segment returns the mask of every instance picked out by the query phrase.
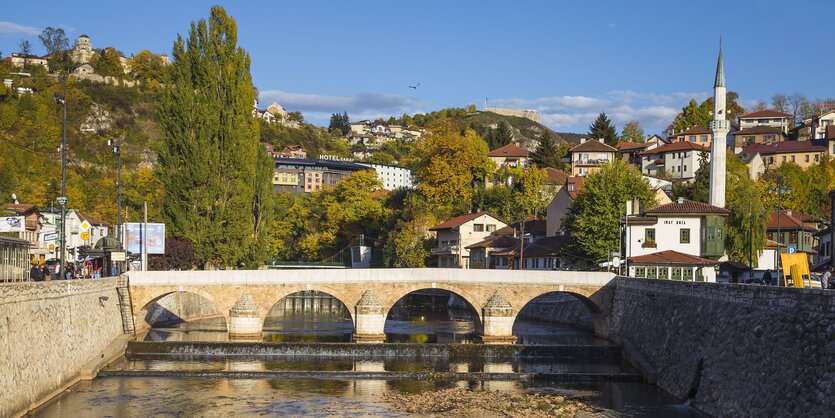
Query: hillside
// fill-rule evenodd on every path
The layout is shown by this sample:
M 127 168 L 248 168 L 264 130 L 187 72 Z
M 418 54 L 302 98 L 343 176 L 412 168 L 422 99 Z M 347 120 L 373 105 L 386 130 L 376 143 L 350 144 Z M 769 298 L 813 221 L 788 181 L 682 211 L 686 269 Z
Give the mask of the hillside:
M 553 140 L 559 144 L 567 141 L 561 136 L 549 128 L 541 124 L 526 118 L 511 116 L 505 116 L 490 112 L 481 112 L 469 115 L 462 119 L 462 122 L 472 127 L 485 139 L 489 131 L 503 121 L 509 124 L 513 133 L 514 140 L 519 142 L 519 145 L 530 150 L 534 150 L 538 143 L 538 139 L 542 133 L 546 131 L 551 133 Z

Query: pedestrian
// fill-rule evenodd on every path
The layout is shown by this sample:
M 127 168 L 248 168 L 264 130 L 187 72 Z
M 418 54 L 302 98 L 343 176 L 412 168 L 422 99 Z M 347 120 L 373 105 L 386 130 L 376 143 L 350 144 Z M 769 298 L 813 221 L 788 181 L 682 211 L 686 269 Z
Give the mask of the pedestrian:
M 33 264 L 30 270 L 30 280 L 33 281 L 41 281 L 41 272 L 37 264 Z
M 828 267 L 820 278 L 821 284 L 821 288 L 824 289 L 828 288 L 829 284 L 830 281 L 832 277 L 831 268 Z
M 41 272 L 41 276 L 43 280 L 50 280 L 50 274 L 49 269 L 46 264 L 45 261 L 41 267 L 40 266 Z
M 770 269 L 767 269 L 764 274 L 763 278 L 763 282 L 768 285 L 771 285 L 772 278 L 771 274 Z
M 60 275 L 61 267 L 61 263 L 59 262 L 54 263 L 53 280 L 59 280 L 61 279 Z

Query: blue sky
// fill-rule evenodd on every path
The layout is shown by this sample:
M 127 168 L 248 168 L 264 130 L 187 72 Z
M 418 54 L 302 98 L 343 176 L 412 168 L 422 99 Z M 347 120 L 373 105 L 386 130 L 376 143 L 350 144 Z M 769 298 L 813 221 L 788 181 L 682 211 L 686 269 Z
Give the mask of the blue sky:
M 300 110 L 310 122 L 326 124 L 330 113 L 347 111 L 353 120 L 426 111 L 471 104 L 497 106 L 538 109 L 545 123 L 557 131 L 584 132 L 599 111 L 609 112 L 618 128 L 633 118 L 641 121 L 647 133 L 661 132 L 689 98 L 703 99 L 711 94 L 719 36 L 724 36 L 726 75 L 729 89 L 740 93 L 742 106 L 752 106 L 758 99 L 767 101 L 775 92 L 800 93 L 812 98 L 835 97 L 831 76 L 835 63 L 831 25 L 824 24 L 835 14 L 835 2 L 800 0 L 791 2 L 763 1 L 596 1 L 574 2 L 542 1 L 422 1 L 400 2 L 366 1 L 220 2 L 238 22 L 239 44 L 251 53 L 253 78 L 260 91 L 263 107 L 275 100 L 290 110 Z M 96 48 L 112 46 L 130 55 L 144 49 L 168 53 L 177 34 L 187 34 L 190 22 L 206 17 L 213 2 L 148 0 L 139 2 L 16 2 L 0 15 L 0 50 L 6 56 L 17 51 L 20 39 L 30 39 L 37 53 L 44 53 L 36 35 L 46 26 L 60 26 L 66 30 L 71 41 L 84 32 Z M 417 91 L 406 86 L 421 82 Z

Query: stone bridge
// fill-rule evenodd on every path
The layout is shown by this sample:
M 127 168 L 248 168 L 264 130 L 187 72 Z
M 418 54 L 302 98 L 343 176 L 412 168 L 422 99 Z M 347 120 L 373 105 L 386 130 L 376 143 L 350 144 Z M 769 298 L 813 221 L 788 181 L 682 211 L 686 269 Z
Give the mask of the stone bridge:
M 350 311 L 354 327 L 354 342 L 381 342 L 385 340 L 384 325 L 387 315 L 396 302 L 412 292 L 428 289 L 442 289 L 453 293 L 468 303 L 478 315 L 478 326 L 484 343 L 513 343 L 512 328 L 517 315 L 527 303 L 541 295 L 553 292 L 563 292 L 577 297 L 591 312 L 596 334 L 606 337 L 609 333 L 608 320 L 614 293 L 614 274 L 602 272 L 478 270 L 422 268 L 417 269 L 270 270 L 170 271 L 127 272 L 133 314 L 138 328 L 147 326 L 144 320 L 148 308 L 162 297 L 177 292 L 188 292 L 199 295 L 211 302 L 226 316 L 230 337 L 258 337 L 265 319 L 275 304 L 287 296 L 302 291 L 319 291 L 330 295 L 342 302 Z

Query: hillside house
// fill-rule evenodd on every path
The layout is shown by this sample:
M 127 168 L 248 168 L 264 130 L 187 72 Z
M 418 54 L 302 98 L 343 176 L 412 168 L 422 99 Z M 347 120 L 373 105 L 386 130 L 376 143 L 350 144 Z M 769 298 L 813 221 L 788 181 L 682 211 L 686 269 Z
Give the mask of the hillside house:
M 700 145 L 704 147 L 709 147 L 712 141 L 712 133 L 706 128 L 696 125 L 680 133 L 671 136 L 672 142 L 688 142 Z
M 765 109 L 752 112 L 739 116 L 739 122 L 740 130 L 745 131 L 743 130 L 760 127 L 769 127 L 779 129 L 784 135 L 787 134 L 792 122 L 793 116 L 779 111 Z
M 488 157 L 496 163 L 501 168 L 527 168 L 530 166 L 529 155 L 529 151 L 512 143 L 496 149 L 488 153 Z
M 611 163 L 617 156 L 618 150 L 604 143 L 604 139 L 588 139 L 582 138 L 580 144 L 574 147 L 569 150 L 569 156 L 572 166 L 572 176 L 585 176 L 598 170 L 601 166 Z
M 750 154 L 757 153 L 762 157 L 766 169 L 774 169 L 787 162 L 791 162 L 796 164 L 803 168 L 807 168 L 812 166 L 818 164 L 823 156 L 827 151 L 827 147 L 819 145 L 815 145 L 812 141 L 785 141 L 768 144 L 755 144 L 747 146 L 742 150 L 742 154 Z
M 676 142 L 646 151 L 640 152 L 641 162 L 641 169 L 642 173 L 652 176 L 667 174 L 683 180 L 690 180 L 694 177 L 704 151 L 704 157 L 709 159 L 709 148 L 693 142 L 686 141 L 684 142 Z
M 436 245 L 431 251 L 431 255 L 437 258 L 437 266 L 443 268 L 470 268 L 470 251 L 467 247 L 482 241 L 497 230 L 508 226 L 503 221 L 485 212 L 479 212 L 471 214 L 462 215 L 433 226 L 429 230 L 436 233 Z

